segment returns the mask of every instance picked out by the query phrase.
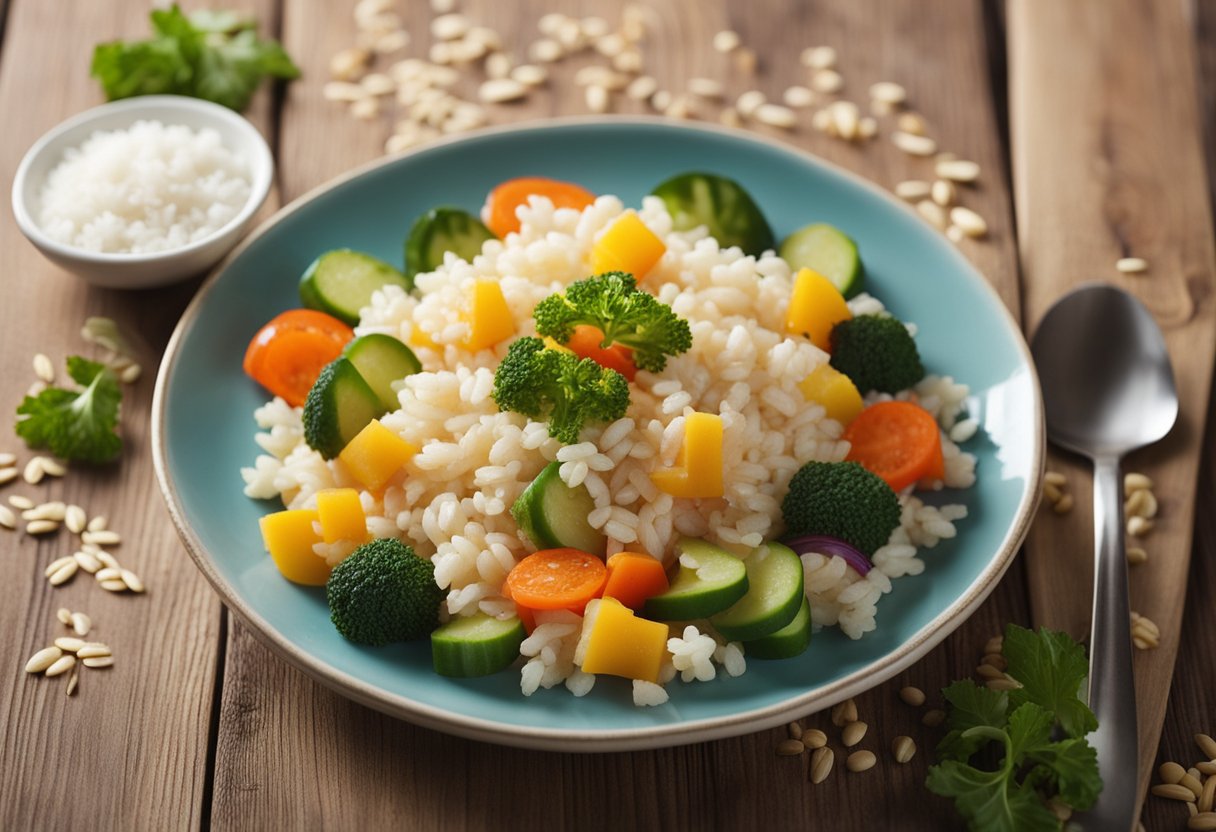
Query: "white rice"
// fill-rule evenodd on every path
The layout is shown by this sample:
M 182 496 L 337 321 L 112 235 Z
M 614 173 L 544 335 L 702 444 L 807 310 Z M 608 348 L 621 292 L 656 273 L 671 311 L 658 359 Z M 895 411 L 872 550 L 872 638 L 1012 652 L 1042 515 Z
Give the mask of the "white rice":
M 67 150 L 62 161 L 50 173 L 40 195 L 39 225 L 48 236 L 61 243 L 94 252 L 150 253 L 180 248 L 211 235 L 232 220 L 249 200 L 251 189 L 248 162 L 224 146 L 218 132 L 208 127 L 197 131 L 185 126 L 140 120 L 126 130 L 96 131 L 78 147 Z
M 608 554 L 628 548 L 670 561 L 678 536 L 704 537 L 741 555 L 782 533 L 780 503 L 792 475 L 809 460 L 840 461 L 849 452 L 840 425 L 804 399 L 797 385 L 829 357 L 804 339 L 787 337 L 782 330 L 792 283 L 789 267 L 770 252 L 757 259 L 717 245 L 701 231 L 675 234 L 661 200 L 647 196 L 638 214 L 668 248 L 644 284 L 691 324 L 693 348 L 669 361 L 663 373 L 638 372 L 626 418 L 585 428 L 578 443 L 564 446 L 548 436 L 547 425 L 498 410 L 492 398 L 493 373 L 510 344 L 472 354 L 458 346 L 467 328 L 458 318 L 465 291 L 477 279 L 497 280 L 522 336 L 535 334 L 530 312 L 539 301 L 588 273 L 594 239 L 624 210 L 618 198 L 604 195 L 582 212 L 558 208 L 538 197 L 520 211 L 522 231 L 487 243 L 471 264 L 448 255 L 439 270 L 418 276 L 419 297 L 388 286 L 362 312 L 358 333 L 386 332 L 410 344 L 413 331 L 422 329 L 438 348 L 415 347 L 425 371 L 403 378 L 398 387 L 400 409 L 383 417 L 381 423 L 421 449 L 379 497 L 362 493 L 374 536 L 399 536 L 435 563 L 437 584 L 448 591 L 445 615 L 489 614 L 504 618 L 514 614 L 513 604 L 500 591 L 513 564 L 534 549 L 509 515 L 509 507 L 545 465 L 556 459 L 564 482 L 586 487 L 595 505 L 587 521 L 609 537 Z M 864 579 L 838 559 L 812 553 L 802 557 L 814 625 L 837 626 L 852 639 L 876 628 L 877 603 L 896 579 L 925 570 L 917 551 L 956 535 L 955 522 L 967 514 L 963 506 L 930 507 L 910 491 L 901 495 L 901 524 L 873 558 L 874 568 Z M 258 443 L 265 453 L 243 472 L 248 496 L 281 499 L 290 508 L 309 506 L 318 488 L 357 486 L 303 443 L 299 412 L 276 400 L 257 410 Z M 596 602 L 591 602 L 586 621 L 570 613 L 537 615 L 537 628 L 524 643 L 521 689 L 525 696 L 563 682 L 574 695 L 586 695 L 595 678 L 581 672 L 580 640 L 589 630 Z M 720 413 L 724 428 L 724 498 L 704 500 L 677 499 L 656 489 L 648 474 L 673 463 L 683 442 L 684 416 L 693 411 Z M 940 421 L 946 476 L 921 488 L 966 487 L 974 482 L 975 458 L 957 446 L 975 432 L 973 420 L 958 421 L 967 406 L 968 389 L 947 377 L 930 376 L 895 398 L 916 400 Z M 712 680 L 720 667 L 733 677 L 747 668 L 742 649 L 691 626 L 670 639 L 661 679 Z M 849 303 L 855 314 L 882 314 L 880 301 L 862 294 Z M 645 683 L 634 683 L 635 703 L 653 705 L 666 700 Z M 319 553 L 333 561 L 343 550 L 337 545 Z

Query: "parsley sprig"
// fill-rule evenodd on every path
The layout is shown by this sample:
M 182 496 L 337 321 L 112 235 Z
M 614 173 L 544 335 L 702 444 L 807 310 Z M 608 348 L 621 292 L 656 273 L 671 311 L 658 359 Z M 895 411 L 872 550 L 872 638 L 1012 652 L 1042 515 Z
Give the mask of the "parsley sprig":
M 1079 696 L 1089 668 L 1083 648 L 1064 633 L 1041 629 L 1037 633 L 1011 624 L 1005 632 L 1003 651 L 1008 663 L 1008 674 L 1023 686 L 1008 692 L 989 690 L 969 680 L 957 681 L 942 691 L 951 707 L 947 724 L 949 732 L 937 747 L 938 763 L 930 768 L 926 785 L 932 792 L 951 798 L 971 829 L 995 832 L 1058 832 L 1061 823 L 1045 802 L 1054 797 L 1079 811 L 1092 806 L 1102 788 L 1096 754 L 1084 737 L 1098 726 L 1095 716 Z
M 238 111 L 244 110 L 264 77 L 295 79 L 300 72 L 277 40 L 257 38 L 255 21 L 231 12 L 202 10 L 186 15 L 176 5 L 149 13 L 154 37 L 138 41 L 116 41 L 98 44 L 94 51 L 91 72 L 100 82 L 109 100 L 152 94 L 176 94 L 206 99 Z
M 83 389 L 76 391 L 50 386 L 34 396 L 27 395 L 17 409 L 16 433 L 32 448 L 47 449 L 59 457 L 93 463 L 103 463 L 115 459 L 122 450 L 122 441 L 116 432 L 122 395 L 118 381 L 113 372 L 102 364 L 75 355 L 66 359 L 68 375 Z

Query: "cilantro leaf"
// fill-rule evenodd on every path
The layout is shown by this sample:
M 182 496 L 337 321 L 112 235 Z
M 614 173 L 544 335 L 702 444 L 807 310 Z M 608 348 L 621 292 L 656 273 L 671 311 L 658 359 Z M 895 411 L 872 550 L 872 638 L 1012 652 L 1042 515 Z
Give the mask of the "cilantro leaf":
M 200 11 L 188 16 L 175 4 L 167 9 L 154 10 L 149 14 L 154 35 L 149 40 L 98 44 L 94 51 L 91 74 L 99 79 L 109 100 L 149 94 L 171 93 L 207 99 L 238 111 L 245 109 L 264 76 L 292 80 L 300 75 L 298 69 L 277 41 L 258 39 L 253 22 L 230 11 Z
M 1015 707 L 1025 702 L 1033 702 L 1054 713 L 1066 734 L 1071 737 L 1082 737 L 1097 727 L 1096 718 L 1086 704 L 1077 697 L 1088 674 L 1088 662 L 1083 648 L 1064 633 L 1041 628 L 1038 632 L 1011 625 L 1006 628 L 1003 651 L 1008 663 L 1008 674 L 1023 686 L 1010 692 L 1010 701 Z
M 947 760 L 930 768 L 926 784 L 930 791 L 942 796 L 953 798 L 957 809 L 971 829 L 987 832 L 1059 832 L 1059 822 L 1052 812 L 1046 808 L 1033 787 L 1025 785 L 1010 787 L 1007 774 L 1004 769 L 993 772 L 987 772 L 954 760 Z
M 1077 695 L 1089 669 L 1083 648 L 1065 634 L 1041 629 L 1038 633 L 1011 625 L 1006 630 L 1003 651 L 1009 663 L 1009 673 L 1024 686 L 1006 694 L 980 687 L 968 679 L 953 684 L 942 691 L 951 708 L 947 724 L 949 732 L 937 748 L 939 762 L 930 767 L 925 787 L 952 800 L 971 830 L 1006 832 L 1045 832 L 1059 829 L 1060 823 L 1045 801 L 1054 797 L 1076 809 L 1091 808 L 1102 788 L 1096 754 L 1083 735 L 1097 726 L 1095 718 Z M 1052 740 L 1071 731 L 1080 732 L 1060 740 Z
M 32 448 L 45 448 L 60 457 L 94 463 L 109 462 L 121 452 L 122 442 L 116 431 L 122 394 L 117 379 L 104 365 L 74 355 L 67 360 L 68 375 L 85 389 L 77 392 L 51 386 L 35 396 L 26 396 L 17 409 L 16 433 Z
M 942 758 L 966 761 L 982 746 L 984 739 L 973 736 L 964 740 L 962 734 L 972 728 L 982 726 L 1001 728 L 1005 725 L 1008 700 L 1007 693 L 980 687 L 970 680 L 960 680 L 943 689 L 943 695 L 952 707 L 947 722 L 949 732 L 937 747 L 937 752 Z
M 1039 764 L 1034 771 L 1045 769 L 1042 776 L 1055 785 L 1061 798 L 1071 807 L 1081 810 L 1090 808 L 1097 798 L 1103 786 L 1098 767 L 1096 752 L 1084 738 L 1072 738 L 1052 743 L 1029 754 L 1028 761 Z

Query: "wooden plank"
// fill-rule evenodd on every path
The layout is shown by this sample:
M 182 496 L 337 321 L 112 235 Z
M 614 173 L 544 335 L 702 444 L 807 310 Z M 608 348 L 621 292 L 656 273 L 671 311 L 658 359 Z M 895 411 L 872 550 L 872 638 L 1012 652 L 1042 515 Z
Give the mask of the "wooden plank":
M 848 775 L 839 758 L 832 779 L 814 788 L 807 781 L 807 759 L 776 758 L 772 750 L 782 730 L 695 746 L 639 753 L 586 756 L 520 751 L 453 738 L 397 721 L 344 700 L 273 657 L 238 623 L 231 628 L 227 651 L 211 820 L 216 829 L 274 826 L 473 828 L 524 825 L 622 824 L 630 828 L 795 828 L 814 818 L 846 816 L 855 828 L 943 829 L 958 824 L 947 802 L 927 794 L 922 785 L 935 736 L 895 694 L 907 682 L 931 691 L 970 673 L 987 638 L 1009 621 L 1028 621 L 1021 566 L 1016 563 L 996 594 L 956 635 L 905 675 L 858 699 L 859 711 L 871 727 L 865 744 L 887 763 L 891 738 L 901 733 L 914 737 L 922 750 L 908 766 L 881 765 L 868 775 Z M 646 48 L 647 70 L 674 91 L 696 74 L 728 80 L 732 96 L 757 85 L 776 100 L 787 85 L 806 77 L 797 57 L 802 47 L 818 43 L 865 44 L 865 48 L 840 48 L 849 93 L 863 103 L 874 80 L 903 80 L 945 146 L 984 165 L 984 185 L 965 198 L 991 222 L 992 241 L 965 248 L 1016 313 L 1018 293 L 1009 198 L 987 75 L 983 20 L 978 5 L 825 1 L 808 10 L 793 0 L 771 0 L 760 9 L 683 0 L 652 4 L 654 29 Z M 317 27 L 305 0 L 288 0 L 285 37 L 290 52 L 306 64 L 306 78 L 289 90 L 282 121 L 281 185 L 290 199 L 346 169 L 377 156 L 393 122 L 388 113 L 371 123 L 354 121 L 319 96 L 329 55 L 355 41 L 350 19 L 336 13 Z M 884 141 L 863 150 L 810 131 L 808 112 L 795 135 L 769 131 L 888 185 L 932 170 L 930 161 L 907 158 Z M 492 25 L 521 55 L 542 12 L 597 13 L 614 22 L 623 3 L 519 4 L 508 9 L 484 0 L 461 6 L 476 21 Z M 586 110 L 580 91 L 569 82 L 574 71 L 591 60 L 581 57 L 554 67 L 555 81 L 525 104 L 493 107 L 495 122 Z M 713 33 L 730 24 L 763 56 L 764 71 L 757 79 L 732 75 L 729 60 L 709 49 Z M 414 41 L 410 54 L 425 54 L 428 14 L 421 4 L 410 4 L 402 11 Z M 842 750 L 825 713 L 807 721 L 827 730 L 838 753 Z M 617 111 L 641 112 L 639 105 L 619 99 Z M 545 800 L 520 799 L 539 785 Z
M 1186 580 L 1194 517 L 1194 496 L 1216 339 L 1213 305 L 1212 227 L 1200 133 L 1194 49 L 1184 2 L 1060 2 L 1020 0 L 1009 4 L 1013 169 L 1027 320 L 1035 323 L 1058 296 L 1075 283 L 1098 278 L 1126 288 L 1145 302 L 1165 331 L 1182 400 L 1178 425 L 1164 442 L 1129 457 L 1124 468 L 1151 474 L 1162 507 L 1155 531 L 1143 541 L 1151 556 L 1148 564 L 1131 570 L 1132 608 L 1153 619 L 1161 628 L 1161 647 L 1136 653 L 1142 794 L 1159 738 L 1181 632 L 1182 611 L 1177 590 Z M 1079 461 L 1054 454 L 1050 464 L 1068 472 L 1078 507 L 1068 516 L 1037 524 L 1028 543 L 1031 592 L 1036 621 L 1080 634 L 1088 630 L 1088 607 L 1076 604 L 1078 595 L 1088 598 L 1092 563 L 1092 513 L 1088 471 Z M 1141 255 L 1152 264 L 1144 277 L 1123 277 L 1113 268 L 1117 257 Z
M 73 539 L 66 531 L 43 541 L 0 530 L 10 577 L 0 600 L 0 662 L 11 681 L 0 687 L 0 709 L 5 727 L 0 745 L 0 767 L 6 782 L 0 793 L 0 828 L 197 828 L 204 808 L 208 730 L 215 684 L 221 608 L 209 586 L 188 561 L 167 518 L 153 475 L 149 443 L 149 413 L 155 370 L 176 319 L 198 283 L 158 290 L 126 293 L 93 289 L 43 260 L 10 220 L 0 224 L 0 272 L 5 275 L 6 300 L 0 313 L 0 377 L 6 380 L 0 403 L 7 423 L 33 377 L 29 360 L 37 350 L 49 354 L 61 370 L 64 356 L 91 351 L 78 334 L 86 315 L 109 315 L 134 338 L 145 373 L 138 383 L 126 389 L 123 410 L 124 456 L 118 465 L 95 470 L 72 469 L 66 478 L 31 487 L 19 482 L 0 489 L 0 495 L 26 494 L 37 500 L 60 499 L 108 516 L 125 541 L 114 553 L 147 582 L 146 596 L 119 596 L 104 592 L 85 573 L 56 590 L 41 575 L 48 561 L 73 552 Z M 149 4 L 141 0 L 75 6 L 67 18 L 62 4 L 15 0 L 10 4 L 0 72 L 0 110 L 8 116 L 0 141 L 0 169 L 7 184 L 27 146 L 59 120 L 102 101 L 100 90 L 87 73 L 92 44 L 100 40 L 144 35 Z M 19 672 L 28 656 L 66 632 L 54 617 L 61 605 L 91 614 L 97 627 L 91 635 L 112 645 L 117 659 L 113 670 L 82 672 L 76 697 L 64 698 L 65 678 L 39 679 Z M 1 446 L 29 457 L 9 428 Z M 257 105 L 265 126 L 269 97 Z M 54 32 L 55 49 L 47 49 L 47 32 Z M 269 10 L 270 0 L 248 5 Z
M 1172 683 L 1156 764 L 1177 760 L 1186 766 L 1204 758 L 1194 742 L 1194 735 L 1201 732 L 1216 736 L 1216 692 L 1207 681 L 1216 678 L 1216 630 L 1212 629 L 1211 596 L 1216 584 L 1216 516 L 1210 511 L 1197 511 L 1190 568 L 1177 661 L 1177 670 Z M 1199 86 L 1201 95 L 1204 143 L 1210 192 L 1216 195 L 1216 37 L 1216 2 L 1194 3 Z M 1179 808 L 1170 800 L 1152 799 L 1146 802 L 1143 817 L 1147 828 L 1164 829 L 1180 823 Z M 1216 471 L 1216 408 L 1209 402 L 1200 471 Z M 1199 477 L 1196 502 L 1199 507 L 1216 505 L 1216 479 L 1209 475 Z

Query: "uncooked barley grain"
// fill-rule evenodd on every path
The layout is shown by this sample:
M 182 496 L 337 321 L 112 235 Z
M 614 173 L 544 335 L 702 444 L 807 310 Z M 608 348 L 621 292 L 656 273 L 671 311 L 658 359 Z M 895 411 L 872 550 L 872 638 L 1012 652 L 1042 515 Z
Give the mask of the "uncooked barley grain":
M 108 656 L 112 654 L 111 648 L 107 645 L 99 643 L 87 643 L 75 652 L 80 659 L 94 658 Z
M 867 723 L 859 720 L 845 725 L 842 731 L 841 739 L 843 745 L 847 748 L 857 745 L 864 737 L 868 729 Z
M 801 739 L 803 743 L 807 748 L 812 750 L 822 748 L 827 744 L 827 736 L 821 729 L 804 729 Z
M 53 586 L 58 586 L 64 584 L 74 576 L 78 570 L 79 566 L 74 559 L 69 558 L 65 564 L 48 577 L 49 583 Z
M 941 725 L 946 716 L 945 711 L 938 709 L 932 709 L 926 712 L 921 720 L 922 724 L 931 727 L 936 727 Z
M 114 662 L 113 656 L 102 656 L 100 657 L 89 658 L 81 660 L 85 667 L 97 669 L 109 667 L 113 666 Z
M 64 519 L 65 524 L 70 531 L 75 534 L 79 534 L 83 532 L 87 524 L 87 516 L 83 508 L 77 505 L 71 505 L 66 508 Z
M 36 377 L 48 384 L 53 383 L 55 375 L 54 367 L 53 363 L 49 357 L 42 353 L 36 353 L 33 359 L 33 367 Z
M 846 760 L 846 768 L 851 772 L 858 773 L 866 771 L 874 767 L 876 763 L 876 756 L 872 751 L 866 750 L 862 750 L 851 753 Z
M 25 666 L 26 673 L 39 673 L 44 671 L 51 666 L 63 656 L 63 652 L 60 648 L 53 646 L 49 646 L 38 651 L 29 658 Z
M 821 784 L 830 774 L 834 761 L 834 753 L 831 748 L 824 746 L 816 749 L 811 755 L 810 779 L 813 784 Z
M 96 556 L 89 552 L 83 551 L 74 552 L 73 557 L 82 569 L 92 574 L 97 573 L 102 567 L 102 563 Z
M 67 653 L 59 658 L 44 670 L 46 677 L 54 677 L 70 670 L 76 665 L 77 660 L 75 656 Z
M 70 622 L 74 633 L 78 636 L 83 637 L 88 635 L 92 625 L 91 619 L 86 613 L 76 612 L 70 614 Z
M 905 764 L 911 760 L 915 754 L 917 749 L 915 742 L 911 737 L 905 736 L 898 736 L 893 740 L 892 747 L 892 753 L 897 763 Z
M 776 746 L 776 753 L 780 756 L 794 756 L 802 754 L 806 749 L 799 739 L 785 739 Z
M 1136 257 L 1127 257 L 1117 260 L 1115 266 L 1118 271 L 1125 274 L 1137 274 L 1145 272 L 1148 268 L 1148 264 L 1146 260 Z
M 1196 733 L 1193 740 L 1207 759 L 1216 760 L 1216 739 L 1205 733 Z
M 1177 783 L 1171 784 L 1160 784 L 1152 787 L 1151 792 L 1157 796 L 1169 799 L 1187 802 L 1193 801 L 1195 797 L 1191 790 Z
M 915 686 L 905 686 L 899 691 L 899 695 L 903 702 L 913 707 L 919 707 L 923 705 L 926 699 L 924 692 L 919 688 Z
M 902 131 L 895 131 L 891 136 L 892 141 L 898 149 L 910 155 L 919 156 L 931 156 L 936 152 L 937 144 L 932 138 Z

